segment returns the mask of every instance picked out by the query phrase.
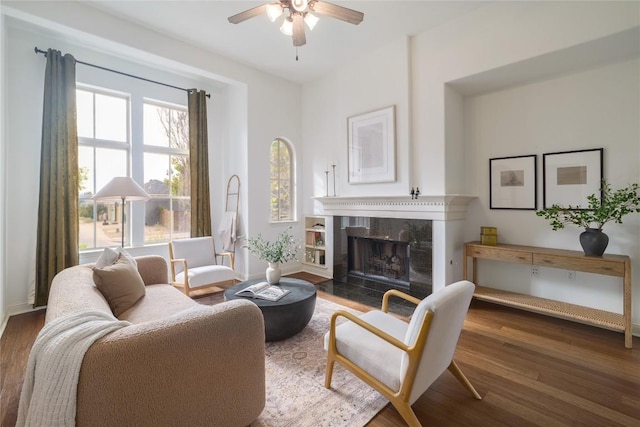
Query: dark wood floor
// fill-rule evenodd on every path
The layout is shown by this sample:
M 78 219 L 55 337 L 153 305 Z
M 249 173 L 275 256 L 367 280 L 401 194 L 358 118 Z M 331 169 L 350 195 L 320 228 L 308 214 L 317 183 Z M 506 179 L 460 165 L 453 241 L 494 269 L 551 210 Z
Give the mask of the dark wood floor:
M 473 399 L 451 374 L 446 371 L 412 407 L 424 426 L 640 426 L 640 340 L 634 337 L 634 349 L 624 349 L 623 334 L 481 302 L 473 301 L 455 354 L 457 362 L 483 398 L 482 402 Z M 44 311 L 40 311 L 11 317 L 0 342 L 1 355 L 0 378 L 1 426 L 14 426 L 23 376 L 30 348 L 44 322 Z M 371 427 L 400 426 L 404 424 L 395 410 L 388 405 L 367 425 Z M 371 308 L 325 293 L 318 293 L 321 297 L 361 310 Z M 207 297 L 211 303 L 223 300 L 218 294 Z M 303 275 L 297 276 L 317 283 L 321 278 Z

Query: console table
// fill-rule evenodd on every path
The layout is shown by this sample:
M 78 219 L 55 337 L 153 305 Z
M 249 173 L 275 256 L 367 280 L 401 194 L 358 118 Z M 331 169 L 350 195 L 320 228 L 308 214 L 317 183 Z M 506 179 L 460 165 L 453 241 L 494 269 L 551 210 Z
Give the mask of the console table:
M 601 257 L 585 256 L 584 252 L 527 246 L 502 244 L 495 246 L 487 246 L 476 241 L 464 243 L 463 275 L 465 280 L 473 281 L 476 285 L 474 298 L 539 313 L 624 332 L 626 348 L 632 348 L 631 297 L 631 267 L 630 258 L 625 255 L 605 255 Z M 500 290 L 478 285 L 477 259 L 485 259 L 563 269 L 621 277 L 623 286 L 623 315 L 606 311 L 558 301 Z M 468 271 L 467 257 L 472 257 L 472 271 L 470 276 Z

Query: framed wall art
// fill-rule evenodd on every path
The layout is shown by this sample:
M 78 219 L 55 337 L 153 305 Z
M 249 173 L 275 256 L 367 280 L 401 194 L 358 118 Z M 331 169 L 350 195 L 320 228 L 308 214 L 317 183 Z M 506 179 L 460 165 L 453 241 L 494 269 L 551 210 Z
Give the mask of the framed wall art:
M 586 208 L 588 204 L 587 195 L 599 193 L 603 174 L 603 148 L 550 153 L 543 154 L 543 208 L 547 209 L 556 204 L 563 206 L 580 207 Z
M 490 172 L 490 209 L 510 209 L 533 210 L 537 208 L 537 155 L 524 155 L 522 156 L 494 158 L 489 160 Z
M 380 110 L 348 118 L 348 156 L 349 164 L 348 179 L 351 184 L 392 182 L 396 181 L 395 164 L 395 105 Z

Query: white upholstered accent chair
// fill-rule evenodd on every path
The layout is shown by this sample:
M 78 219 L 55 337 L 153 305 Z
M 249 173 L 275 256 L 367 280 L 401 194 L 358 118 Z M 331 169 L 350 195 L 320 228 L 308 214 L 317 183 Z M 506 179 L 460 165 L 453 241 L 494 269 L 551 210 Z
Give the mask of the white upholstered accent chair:
M 169 245 L 172 285 L 183 288 L 186 295 L 191 296 L 194 291 L 201 290 L 221 285 L 230 285 L 235 283 L 235 274 L 233 268 L 233 258 L 229 257 L 231 267 L 217 264 L 217 258 L 221 254 L 216 254 L 213 236 L 172 240 Z
M 460 281 L 446 287 L 421 300 L 396 290 L 387 291 L 383 298 L 382 309 L 370 311 L 359 316 L 340 310 L 332 315 L 330 330 L 325 336 L 325 348 L 328 352 L 325 382 L 325 387 L 330 388 L 334 363 L 338 362 L 387 398 L 398 411 L 409 426 L 421 426 L 411 406 L 447 368 L 477 400 L 482 398 L 477 392 L 452 359 L 475 286 L 470 281 Z M 408 323 L 388 313 L 389 298 L 394 295 L 418 304 Z M 343 317 L 349 320 L 336 327 L 336 319 Z

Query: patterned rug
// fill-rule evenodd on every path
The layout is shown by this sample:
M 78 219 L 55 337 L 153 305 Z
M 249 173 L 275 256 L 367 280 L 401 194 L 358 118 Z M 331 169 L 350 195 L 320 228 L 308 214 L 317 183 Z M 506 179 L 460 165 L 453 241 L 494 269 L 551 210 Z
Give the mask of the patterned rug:
M 253 423 L 251 427 L 320 427 L 324 426 L 339 427 L 362 427 L 373 418 L 388 402 L 384 397 L 336 363 L 334 367 L 331 389 L 326 389 L 324 385 L 326 362 L 326 354 L 323 348 L 324 335 L 329 329 L 331 315 L 339 309 L 358 314 L 359 312 L 318 297 L 314 314 L 308 325 L 298 334 L 286 340 L 266 343 L 266 406 L 260 417 Z M 202 304 L 216 304 L 222 300 L 220 295 L 197 299 Z

